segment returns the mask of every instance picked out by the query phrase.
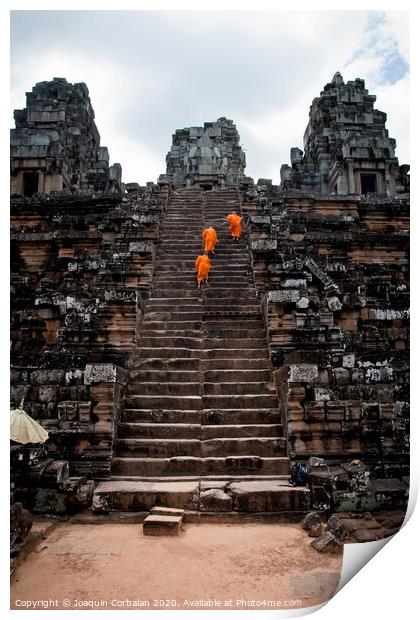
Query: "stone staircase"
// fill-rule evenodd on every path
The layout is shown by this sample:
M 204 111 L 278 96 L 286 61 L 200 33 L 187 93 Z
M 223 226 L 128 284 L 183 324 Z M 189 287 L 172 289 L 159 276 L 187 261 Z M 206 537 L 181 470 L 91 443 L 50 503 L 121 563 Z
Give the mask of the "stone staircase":
M 237 242 L 231 238 L 226 218 L 231 211 L 240 209 L 236 192 L 228 190 L 206 192 L 196 189 L 183 189 L 173 193 L 162 226 L 152 291 L 145 313 L 132 364 L 123 418 L 119 426 L 111 479 L 98 485 L 94 497 L 94 511 L 146 510 L 155 505 L 209 512 L 240 510 L 255 512 L 283 510 L 297 512 L 308 509 L 308 491 L 288 486 L 289 462 L 287 447 L 279 414 L 278 400 L 274 387 L 260 306 L 253 283 L 246 237 Z M 202 250 L 201 230 L 208 225 L 216 227 L 219 239 L 212 265 L 208 289 L 198 290 L 194 270 L 194 260 Z M 250 494 L 259 501 L 243 501 Z

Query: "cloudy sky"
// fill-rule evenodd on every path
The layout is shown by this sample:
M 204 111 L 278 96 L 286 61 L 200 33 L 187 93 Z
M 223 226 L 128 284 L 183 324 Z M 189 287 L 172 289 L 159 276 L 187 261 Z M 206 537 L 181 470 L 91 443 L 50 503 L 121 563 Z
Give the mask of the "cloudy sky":
M 409 162 L 408 123 L 409 57 L 408 12 L 352 11 L 285 12 L 281 11 L 174 11 L 12 11 L 11 16 L 11 108 L 25 107 L 25 93 L 37 82 L 63 76 L 70 82 L 84 82 L 88 85 L 102 144 L 108 146 L 111 161 L 123 164 L 123 181 L 152 182 L 165 170 L 165 159 L 174 129 L 202 124 L 225 115 L 236 123 L 247 158 L 247 174 L 255 178 L 266 177 L 278 184 L 280 164 L 289 162 L 290 147 L 301 146 L 310 104 L 338 69 L 346 81 L 364 77 L 368 89 L 377 96 L 377 107 L 387 113 L 389 134 L 397 140 L 397 154 L 401 163 Z

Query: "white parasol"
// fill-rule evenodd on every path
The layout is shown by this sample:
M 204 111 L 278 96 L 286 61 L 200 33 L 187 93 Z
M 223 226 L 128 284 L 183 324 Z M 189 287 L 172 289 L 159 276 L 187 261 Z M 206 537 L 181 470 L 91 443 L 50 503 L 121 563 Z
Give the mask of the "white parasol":
M 49 436 L 47 431 L 36 421 L 27 414 L 22 408 L 11 410 L 10 417 L 10 440 L 23 444 L 31 443 L 40 444 L 45 442 Z

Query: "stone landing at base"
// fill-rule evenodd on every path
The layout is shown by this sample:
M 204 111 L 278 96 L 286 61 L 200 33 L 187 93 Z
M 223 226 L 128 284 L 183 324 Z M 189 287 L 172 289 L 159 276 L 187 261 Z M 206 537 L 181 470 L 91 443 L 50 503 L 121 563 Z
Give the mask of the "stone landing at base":
M 283 480 L 212 481 L 208 480 L 168 481 L 142 481 L 120 480 L 100 483 L 95 490 L 92 509 L 96 513 L 149 511 L 153 506 L 163 506 L 201 512 L 219 512 L 270 513 L 275 512 L 302 513 L 310 509 L 310 493 L 308 489 L 290 486 Z

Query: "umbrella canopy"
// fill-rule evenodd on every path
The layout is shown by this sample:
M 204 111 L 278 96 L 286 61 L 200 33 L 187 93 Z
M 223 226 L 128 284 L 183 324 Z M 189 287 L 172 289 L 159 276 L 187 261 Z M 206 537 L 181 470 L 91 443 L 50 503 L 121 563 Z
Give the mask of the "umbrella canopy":
M 10 439 L 21 444 L 34 443 L 38 444 L 43 443 L 48 439 L 48 432 L 37 422 L 27 414 L 24 410 L 19 408 L 11 411 L 10 418 Z

